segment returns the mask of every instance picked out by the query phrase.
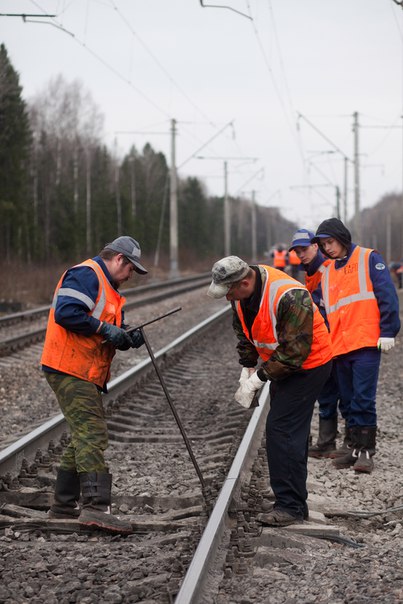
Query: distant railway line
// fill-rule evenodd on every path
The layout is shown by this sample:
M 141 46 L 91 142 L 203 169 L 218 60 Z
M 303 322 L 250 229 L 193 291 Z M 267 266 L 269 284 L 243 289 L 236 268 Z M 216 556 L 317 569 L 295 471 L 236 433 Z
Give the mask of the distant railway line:
M 43 306 L 38 308 L 2 316 L 0 318 L 0 357 L 6 356 L 42 340 L 46 331 L 46 319 L 51 306 Z M 170 297 L 182 294 L 207 285 L 210 281 L 209 274 L 206 273 L 149 284 L 121 291 L 127 299 L 124 309 L 129 310 L 170 298 Z

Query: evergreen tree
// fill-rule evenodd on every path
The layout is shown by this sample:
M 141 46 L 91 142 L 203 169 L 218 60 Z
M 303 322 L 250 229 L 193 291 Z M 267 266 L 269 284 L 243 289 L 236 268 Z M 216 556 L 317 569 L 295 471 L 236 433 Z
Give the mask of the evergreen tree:
M 29 204 L 27 184 L 29 155 L 31 136 L 27 111 L 25 102 L 22 97 L 22 89 L 19 83 L 19 76 L 11 64 L 5 46 L 1 43 L 0 48 L 0 234 L 0 247 L 2 256 L 9 260 L 15 253 L 26 260 L 30 258 L 31 243 L 30 238 L 30 225 L 32 221 L 32 209 Z

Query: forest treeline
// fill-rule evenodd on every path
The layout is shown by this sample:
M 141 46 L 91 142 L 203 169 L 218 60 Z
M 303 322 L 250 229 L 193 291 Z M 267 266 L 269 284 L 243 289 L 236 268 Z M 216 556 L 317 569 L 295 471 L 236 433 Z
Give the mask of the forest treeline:
M 169 267 L 169 168 L 167 158 L 147 143 L 141 151 L 134 147 L 121 159 L 105 145 L 102 134 L 103 116 L 91 96 L 79 81 L 68 82 L 60 75 L 55 77 L 33 99 L 25 100 L 18 74 L 11 63 L 5 45 L 0 45 L 0 256 L 5 263 L 18 261 L 38 266 L 77 261 L 97 253 L 105 244 L 121 234 L 130 234 L 139 240 L 145 255 L 163 268 Z M 202 181 L 195 177 L 182 178 L 178 177 L 178 231 L 180 268 L 209 268 L 211 261 L 224 255 L 224 199 L 209 195 Z M 361 213 L 363 245 L 375 247 L 389 259 L 403 258 L 403 205 L 401 194 L 388 193 L 376 206 Z M 298 226 L 281 217 L 280 208 L 256 205 L 256 239 L 258 260 L 264 260 L 266 252 L 277 242 L 288 242 Z M 230 200 L 231 214 L 231 252 L 252 260 L 252 201 L 233 196 Z
M 18 259 L 26 263 L 43 264 L 79 260 L 100 250 L 104 244 L 122 234 L 130 234 L 139 240 L 144 253 L 167 267 L 169 251 L 169 167 L 166 157 L 147 143 L 141 151 L 133 147 L 125 157 L 117 158 L 113 150 L 107 148 L 102 139 L 103 117 L 90 95 L 79 81 L 69 83 L 60 75 L 52 79 L 44 90 L 27 102 L 24 97 L 18 74 L 12 66 L 5 47 L 0 45 L 0 209 L 1 255 L 5 262 Z M 180 266 L 208 266 L 210 261 L 224 254 L 224 236 L 223 198 L 209 196 L 199 178 L 178 178 L 178 230 Z M 260 258 L 276 241 L 289 241 L 295 226 L 282 217 L 278 209 L 257 206 L 257 250 Z M 241 198 L 231 198 L 231 252 L 251 258 L 251 202 Z

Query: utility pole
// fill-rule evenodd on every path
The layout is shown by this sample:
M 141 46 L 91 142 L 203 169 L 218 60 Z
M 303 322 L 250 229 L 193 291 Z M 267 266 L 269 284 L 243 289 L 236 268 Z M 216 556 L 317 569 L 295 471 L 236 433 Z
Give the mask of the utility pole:
M 224 214 L 223 218 L 224 224 L 224 250 L 225 256 L 229 256 L 231 253 L 231 212 L 230 201 L 228 193 L 228 161 L 237 161 L 242 160 L 255 162 L 258 158 L 250 157 L 218 157 L 196 156 L 199 159 L 208 160 L 206 159 L 215 160 L 224 160 Z
M 175 277 L 179 275 L 178 266 L 178 214 L 177 191 L 176 153 L 176 119 L 171 119 L 171 157 L 170 180 L 170 276 Z
M 251 226 L 252 234 L 251 232 L 252 250 L 251 248 L 252 256 L 252 262 L 257 262 L 257 244 L 256 221 L 256 207 L 255 194 L 255 190 L 252 191 L 251 215 Z
M 299 113 L 298 116 L 298 120 L 302 119 L 314 130 L 329 144 L 332 146 L 335 151 L 339 153 L 343 157 L 344 161 L 344 190 L 343 194 L 344 208 L 343 214 L 344 222 L 348 221 L 347 220 L 348 191 L 348 162 L 352 160 L 330 139 L 315 125 L 305 116 Z
M 340 221 L 341 218 L 340 209 L 340 190 L 339 186 L 336 185 L 335 189 L 336 191 L 336 213 L 337 217 Z
M 359 131 L 358 112 L 354 112 L 353 116 L 354 118 L 353 130 L 354 134 L 354 198 L 355 202 L 354 227 L 354 241 L 359 244 L 361 244 L 361 229 L 360 206 L 360 188 L 359 143 Z
M 228 165 L 227 161 L 224 161 L 224 250 L 225 256 L 230 256 L 230 231 L 231 229 L 230 210 L 228 192 Z
M 344 203 L 343 214 L 344 224 L 348 223 L 347 222 L 347 216 L 348 194 L 348 160 L 347 156 L 344 156 L 344 192 L 343 199 Z

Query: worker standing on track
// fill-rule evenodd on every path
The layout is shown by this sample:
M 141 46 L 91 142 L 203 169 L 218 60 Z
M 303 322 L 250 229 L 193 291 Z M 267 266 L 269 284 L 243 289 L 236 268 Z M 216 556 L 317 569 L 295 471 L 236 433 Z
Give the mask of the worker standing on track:
M 317 458 L 328 457 L 336 450 L 336 441 L 338 430 L 338 407 L 343 418 L 347 421 L 347 411 L 341 400 L 334 365 L 331 374 L 318 397 L 319 411 L 319 431 L 317 443 L 309 447 L 308 456 Z M 289 252 L 294 251 L 301 261 L 301 267 L 306 273 L 305 284 L 328 327 L 322 294 L 321 279 L 325 267 L 331 263 L 331 259 L 325 259 L 318 247 L 318 243 L 310 243 L 315 234 L 306 229 L 301 228 L 294 234 Z M 339 452 L 347 453 L 350 442 L 348 438 L 348 428 L 346 427 L 345 441 Z
M 357 472 L 371 473 L 374 466 L 372 458 L 376 449 L 377 416 L 376 411 L 376 393 L 381 355 L 393 347 L 400 328 L 398 297 L 389 272 L 382 257 L 378 252 L 352 243 L 350 232 L 338 218 L 331 218 L 320 223 L 312 242 L 317 243 L 324 254 L 333 260 L 322 273 L 322 291 L 331 337 L 339 388 L 342 398 L 348 409 L 348 427 L 350 432 L 351 446 L 347 453 L 335 459 L 333 463 L 339 469 L 351 467 Z
M 310 426 L 314 404 L 331 371 L 332 355 L 329 334 L 322 317 L 304 286 L 283 272 L 266 265 L 251 266 L 236 256 L 229 256 L 215 263 L 212 270 L 212 282 L 208 291 L 209 296 L 215 298 L 225 297 L 233 306 L 233 326 L 239 341 L 237 347 L 242 367 L 239 388 L 235 395 L 236 401 L 246 408 L 250 407 L 254 397 L 267 380 L 271 380 L 270 386 L 271 402 L 266 427 L 268 460 L 271 486 L 275 497 L 274 509 L 265 517 L 265 524 L 272 526 L 284 526 L 302 521 L 308 517 L 306 481 L 307 477 L 307 455 Z M 260 356 L 262 363 L 259 369 L 255 369 Z
M 293 248 L 289 248 L 288 257 L 288 262 L 291 269 L 291 275 L 294 279 L 298 280 L 299 274 L 301 267 L 301 261 L 300 259 Z
M 285 250 L 281 244 L 279 244 L 273 251 L 271 255 L 272 257 L 274 269 L 275 268 L 279 270 L 284 271 L 288 263 L 288 258 L 287 251 Z
M 106 385 L 110 375 L 110 367 L 116 349 L 126 350 L 140 346 L 145 342 L 139 329 L 127 334 L 124 328 L 124 317 L 122 309 L 125 299 L 118 291 L 118 287 L 132 276 L 134 271 L 140 274 L 147 274 L 146 270 L 140 263 L 141 251 L 138 242 L 129 236 L 121 236 L 105 246 L 99 255 L 69 269 L 62 275 L 56 288 L 50 312 L 41 363 L 48 383 L 55 393 L 71 433 L 71 441 L 61 459 L 57 475 L 54 502 L 47 515 L 52 518 L 78 518 L 78 523 L 118 533 L 131 533 L 131 524 L 110 514 L 112 477 L 105 463 L 104 452 L 108 444 L 108 434 L 101 393 L 106 391 Z M 78 505 L 81 490 L 84 508 L 80 512 Z

